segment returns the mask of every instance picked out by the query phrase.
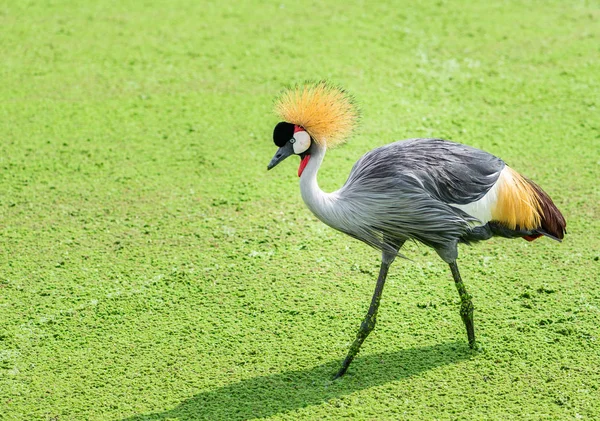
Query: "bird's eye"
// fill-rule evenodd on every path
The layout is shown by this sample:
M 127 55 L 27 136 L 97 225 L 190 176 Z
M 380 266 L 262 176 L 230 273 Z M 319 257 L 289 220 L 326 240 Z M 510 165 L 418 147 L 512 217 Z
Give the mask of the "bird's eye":
M 294 138 L 292 138 L 288 141 L 292 144 L 294 144 L 296 141 L 296 139 Z

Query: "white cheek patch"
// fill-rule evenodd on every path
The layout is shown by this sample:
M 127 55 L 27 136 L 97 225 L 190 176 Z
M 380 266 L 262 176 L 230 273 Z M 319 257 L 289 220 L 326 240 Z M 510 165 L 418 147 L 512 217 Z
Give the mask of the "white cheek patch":
M 294 141 L 293 145 L 293 149 L 295 154 L 299 154 L 305 152 L 309 148 L 311 144 L 310 135 L 305 131 L 299 131 L 294 134 L 295 143 Z

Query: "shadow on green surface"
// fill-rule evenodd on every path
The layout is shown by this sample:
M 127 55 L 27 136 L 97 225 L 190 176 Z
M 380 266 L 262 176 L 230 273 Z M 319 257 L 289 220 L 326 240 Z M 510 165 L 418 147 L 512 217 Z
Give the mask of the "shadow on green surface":
M 133 416 L 121 421 L 156 421 L 174 419 L 182 421 L 201 420 L 244 420 L 265 417 L 323 403 L 331 399 L 338 398 L 360 390 L 407 378 L 436 367 L 469 359 L 473 353 L 460 341 L 445 344 L 402 350 L 396 352 L 367 355 L 356 358 L 343 380 L 331 381 L 341 362 L 337 360 L 305 370 L 291 371 L 252 378 L 198 394 L 184 401 L 173 409 L 157 413 Z

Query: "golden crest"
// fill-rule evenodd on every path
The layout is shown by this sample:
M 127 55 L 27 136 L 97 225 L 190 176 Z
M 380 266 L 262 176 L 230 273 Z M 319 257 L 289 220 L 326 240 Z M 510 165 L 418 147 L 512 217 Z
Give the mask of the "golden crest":
M 285 90 L 276 101 L 275 110 L 282 120 L 302 127 L 309 133 L 316 142 L 324 144 L 329 148 L 342 144 L 353 130 L 358 119 L 359 114 L 352 97 L 342 89 L 321 80 L 315 83 L 307 83 L 303 85 L 297 85 Z

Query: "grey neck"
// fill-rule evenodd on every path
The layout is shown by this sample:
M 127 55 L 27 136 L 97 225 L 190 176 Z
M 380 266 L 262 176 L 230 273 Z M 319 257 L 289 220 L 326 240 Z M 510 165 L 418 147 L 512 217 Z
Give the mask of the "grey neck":
M 300 187 L 302 198 L 309 209 L 322 221 L 331 227 L 339 229 L 337 222 L 340 220 L 335 216 L 338 210 L 336 206 L 337 192 L 330 193 L 326 193 L 321 190 L 317 181 L 317 174 L 326 152 L 326 147 L 315 144 L 312 151 L 311 156 L 300 178 Z

